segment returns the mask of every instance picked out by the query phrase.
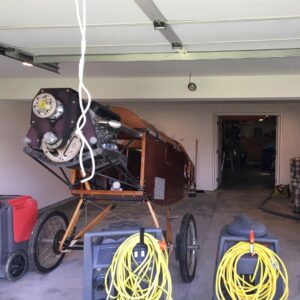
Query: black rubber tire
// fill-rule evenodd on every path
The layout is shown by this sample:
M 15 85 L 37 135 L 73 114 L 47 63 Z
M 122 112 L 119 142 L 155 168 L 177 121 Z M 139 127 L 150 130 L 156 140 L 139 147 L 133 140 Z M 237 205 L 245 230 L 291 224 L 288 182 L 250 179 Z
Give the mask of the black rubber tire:
M 188 246 L 189 242 L 188 239 L 188 235 L 189 227 L 192 226 L 195 232 L 195 236 L 196 240 L 195 247 L 197 244 L 197 232 L 196 223 L 194 218 L 193 215 L 188 213 L 189 214 L 185 214 L 182 220 L 180 230 L 177 248 L 178 246 L 178 252 L 179 266 L 181 278 L 184 283 L 190 283 L 194 279 L 197 263 L 197 255 L 195 255 L 195 262 L 193 267 L 192 270 L 190 270 L 188 258 L 189 252 Z
M 63 258 L 65 253 L 58 253 L 53 249 L 54 239 L 53 237 L 52 248 L 51 250 L 53 255 L 59 255 L 56 260 L 52 265 L 48 266 L 44 265 L 40 262 L 38 252 L 39 242 L 39 238 L 44 225 L 53 217 L 57 217 L 61 219 L 64 228 L 61 228 L 52 234 L 55 238 L 55 235 L 59 233 L 61 237 L 61 231 L 66 229 L 68 225 L 68 219 L 63 212 L 59 211 L 52 210 L 41 215 L 38 220 L 32 232 L 29 242 L 28 250 L 29 266 L 30 270 L 34 270 L 42 273 L 46 273 L 50 272 L 56 268 L 61 262 Z
M 27 256 L 25 252 L 21 250 L 18 250 L 9 255 L 5 265 L 5 279 L 9 281 L 15 281 L 19 279 L 24 275 L 28 268 L 28 260 Z

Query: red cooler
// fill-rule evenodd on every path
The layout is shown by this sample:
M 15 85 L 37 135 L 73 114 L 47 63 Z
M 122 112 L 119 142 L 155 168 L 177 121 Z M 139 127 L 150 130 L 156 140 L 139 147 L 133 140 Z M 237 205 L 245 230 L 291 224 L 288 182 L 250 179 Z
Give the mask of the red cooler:
M 4 278 L 10 281 L 14 281 L 23 276 L 27 269 L 28 265 L 28 259 L 27 254 L 28 242 L 33 228 L 37 220 L 38 211 L 37 208 L 37 202 L 30 196 L 22 196 L 0 195 L 0 278 Z

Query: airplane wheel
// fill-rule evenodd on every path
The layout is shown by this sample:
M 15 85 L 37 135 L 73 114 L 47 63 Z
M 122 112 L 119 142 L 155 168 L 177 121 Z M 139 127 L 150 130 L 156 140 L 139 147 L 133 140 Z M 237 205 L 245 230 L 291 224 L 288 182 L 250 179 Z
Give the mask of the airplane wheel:
M 61 262 L 65 254 L 59 251 L 59 246 L 68 225 L 68 220 L 65 214 L 59 211 L 49 211 L 49 212 L 42 214 L 38 220 L 33 230 L 29 241 L 29 245 L 28 252 L 30 269 L 35 270 L 41 273 L 47 273 L 55 269 Z
M 5 265 L 5 278 L 9 281 L 15 281 L 19 279 L 24 275 L 27 270 L 28 264 L 28 260 L 27 256 L 25 252 L 21 250 L 16 250 L 18 251 L 13 252 L 8 258 Z
M 197 232 L 195 220 L 192 214 L 185 214 L 183 218 L 181 223 L 180 232 L 176 241 L 176 255 L 179 261 L 180 274 L 183 282 L 188 283 L 193 281 L 195 274 L 197 262 L 197 251 L 199 247 L 197 243 Z

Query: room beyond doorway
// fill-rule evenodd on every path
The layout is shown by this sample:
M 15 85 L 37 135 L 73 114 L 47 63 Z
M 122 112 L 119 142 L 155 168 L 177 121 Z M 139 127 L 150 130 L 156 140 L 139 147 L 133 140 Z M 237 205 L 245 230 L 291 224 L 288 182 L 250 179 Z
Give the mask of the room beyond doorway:
M 277 116 L 265 115 L 240 115 L 228 116 L 219 116 L 218 121 L 218 169 L 219 173 L 218 180 L 218 186 L 227 189 L 231 189 L 247 187 L 268 187 L 272 188 L 275 184 L 276 164 L 277 128 Z

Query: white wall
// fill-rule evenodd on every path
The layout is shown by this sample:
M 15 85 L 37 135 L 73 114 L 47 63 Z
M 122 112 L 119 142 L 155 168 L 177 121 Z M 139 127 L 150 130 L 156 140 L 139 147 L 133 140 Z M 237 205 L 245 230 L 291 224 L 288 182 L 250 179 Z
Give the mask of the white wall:
M 1 101 L 0 104 L 0 188 L 0 194 L 26 194 L 31 195 L 37 200 L 40 208 L 54 203 L 64 199 L 70 196 L 68 192 L 67 187 L 31 158 L 22 152 L 23 144 L 23 138 L 26 134 L 29 128 L 29 122 L 30 118 L 31 106 L 29 102 Z
M 281 136 L 279 148 L 280 153 L 279 160 L 279 175 L 278 182 L 285 184 L 290 181 L 289 162 L 290 158 L 296 156 L 300 156 L 300 139 L 299 135 L 300 129 L 300 103 L 250 104 L 251 103 L 227 104 L 212 104 L 190 103 L 157 104 L 153 103 L 149 104 L 143 103 L 121 103 L 125 106 L 136 111 L 139 115 L 152 123 L 167 134 L 181 142 L 189 153 L 193 161 L 195 157 L 195 140 L 198 139 L 199 146 L 198 159 L 198 168 L 197 189 L 213 190 L 215 186 L 215 164 L 214 145 L 215 141 L 214 136 L 214 115 L 223 114 L 235 114 L 239 113 L 244 114 L 251 113 L 264 114 L 280 114 L 281 118 Z
M 119 78 L 85 78 L 85 84 L 89 89 L 94 99 L 114 99 L 128 101 L 133 100 L 140 101 L 144 99 L 153 99 L 154 103 L 162 100 L 177 101 L 183 101 L 187 99 L 191 101 L 223 99 L 226 100 L 237 101 L 253 99 L 263 99 L 268 102 L 277 99 L 300 98 L 300 75 L 249 76 L 225 76 L 193 77 L 193 81 L 198 85 L 197 91 L 192 92 L 187 89 L 188 77 L 188 73 L 186 77 L 141 77 Z M 36 94 L 40 88 L 65 87 L 78 88 L 78 78 L 64 78 L 59 75 L 55 78 L 44 78 L 0 79 L 0 100 L 31 100 Z
M 278 182 L 285 184 L 290 181 L 289 168 L 289 158 L 300 155 L 300 140 L 299 136 L 300 122 L 300 103 L 252 104 L 248 103 L 230 104 L 172 103 L 121 103 L 131 109 L 163 131 L 183 144 L 192 159 L 195 160 L 195 142 L 198 138 L 198 162 L 197 189 L 213 190 L 215 186 L 215 161 L 214 148 L 215 144 L 214 129 L 214 115 L 229 113 L 240 114 L 255 113 L 260 114 L 281 114 L 281 142 L 279 146 L 280 153 L 279 162 L 279 175 Z M 0 152 L 0 194 L 29 194 L 35 197 L 39 202 L 39 206 L 43 207 L 61 200 L 70 196 L 66 186 L 28 156 L 22 152 L 22 140 L 29 128 L 30 108 L 30 102 L 2 101 L 0 105 L 0 139 L 1 143 Z
M 152 123 L 160 129 L 183 144 L 194 161 L 195 155 L 195 139 L 199 141 L 197 189 L 213 190 L 215 186 L 214 143 L 214 115 L 223 114 L 250 113 L 265 114 L 281 114 L 281 138 L 279 163 L 280 177 L 277 181 L 284 184 L 289 182 L 289 158 L 300 155 L 300 140 L 299 136 L 300 122 L 300 103 L 252 104 L 248 103 L 230 104 L 206 104 L 190 103 L 121 103 L 125 106 L 135 111 L 141 116 Z M 0 105 L 0 139 L 1 143 L 0 152 L 0 194 L 29 194 L 35 197 L 39 202 L 41 208 L 66 198 L 70 196 L 65 185 L 29 157 L 22 152 L 22 140 L 28 129 L 30 114 L 30 102 L 2 101 Z
M 195 142 L 198 138 L 198 162 L 197 189 L 213 190 L 215 186 L 215 166 L 214 145 L 215 141 L 214 134 L 214 115 L 229 113 L 240 114 L 255 113 L 259 114 L 270 113 L 281 115 L 281 136 L 279 164 L 280 177 L 277 182 L 288 183 L 290 178 L 289 171 L 289 158 L 300 155 L 300 140 L 299 136 L 300 122 L 300 103 L 254 104 L 247 103 L 233 104 L 170 103 L 121 103 L 131 109 L 163 131 L 183 144 L 193 161 L 195 157 Z M 66 186 L 24 153 L 22 149 L 22 140 L 29 128 L 30 108 L 30 102 L 2 101 L 0 105 L 0 139 L 1 143 L 0 152 L 0 194 L 29 194 L 35 197 L 39 202 L 39 206 L 43 207 L 66 198 L 70 196 Z

